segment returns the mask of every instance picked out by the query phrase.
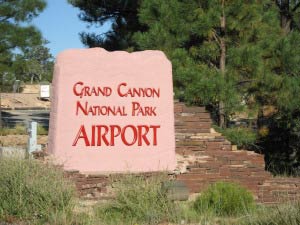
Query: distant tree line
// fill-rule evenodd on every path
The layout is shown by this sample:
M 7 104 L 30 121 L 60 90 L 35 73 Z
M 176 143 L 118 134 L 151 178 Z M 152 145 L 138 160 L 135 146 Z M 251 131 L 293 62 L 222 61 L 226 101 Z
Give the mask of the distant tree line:
M 83 21 L 92 24 L 102 25 L 107 22 L 112 24 L 111 30 L 104 34 L 81 32 L 80 36 L 83 43 L 89 47 L 99 46 L 109 50 L 118 50 L 135 51 L 149 49 L 158 49 L 164 51 L 173 64 L 174 87 L 177 98 L 196 105 L 206 105 L 215 116 L 215 120 L 221 128 L 225 129 L 236 115 L 243 113 L 257 125 L 257 138 L 256 143 L 257 149 L 265 154 L 268 169 L 273 171 L 295 174 L 300 171 L 300 21 L 300 0 L 253 0 L 249 1 L 237 0 L 134 0 L 101 0 L 97 1 L 89 0 L 68 0 L 70 4 L 82 10 L 78 17 Z
M 28 23 L 42 12 L 46 6 L 46 0 L 0 0 L 0 84 L 2 91 L 12 91 L 12 84 L 16 79 L 25 82 L 29 82 L 47 80 L 51 80 L 53 65 L 53 58 L 49 52 L 49 49 L 44 46 L 48 43 L 42 36 L 39 30 Z

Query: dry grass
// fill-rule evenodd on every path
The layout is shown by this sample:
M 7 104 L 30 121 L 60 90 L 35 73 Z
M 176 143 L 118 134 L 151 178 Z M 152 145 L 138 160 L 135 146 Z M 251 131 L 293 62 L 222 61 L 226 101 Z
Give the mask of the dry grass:
M 43 164 L 35 160 L 28 159 L 28 160 L 15 157 L 0 158 L 0 219 L 4 220 L 17 220 L 28 221 L 32 224 L 50 221 L 53 218 L 62 217 L 66 218 L 71 215 L 74 205 L 75 195 L 75 191 L 74 187 L 71 183 L 64 179 L 62 171 L 52 166 Z

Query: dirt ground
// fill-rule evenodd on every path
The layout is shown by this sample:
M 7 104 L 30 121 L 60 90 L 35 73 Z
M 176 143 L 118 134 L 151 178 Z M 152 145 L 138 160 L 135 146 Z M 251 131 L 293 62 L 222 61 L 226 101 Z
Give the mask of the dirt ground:
M 1 106 L 4 110 L 6 108 L 25 107 L 38 107 L 49 108 L 50 106 L 50 101 L 40 100 L 39 98 L 39 94 L 31 94 L 15 93 L 17 94 L 9 93 L 1 93 Z
M 1 106 L 4 110 L 5 108 L 26 107 L 38 107 L 49 108 L 50 106 L 50 101 L 46 100 L 40 100 L 39 97 L 39 85 L 25 85 L 22 91 L 22 93 L 1 93 Z
M 5 136 L 0 136 L 0 146 L 27 146 L 28 136 L 29 135 L 9 135 Z M 41 135 L 39 136 L 38 137 L 38 144 L 43 144 L 43 145 L 47 144 L 48 138 L 49 137 L 45 135 Z

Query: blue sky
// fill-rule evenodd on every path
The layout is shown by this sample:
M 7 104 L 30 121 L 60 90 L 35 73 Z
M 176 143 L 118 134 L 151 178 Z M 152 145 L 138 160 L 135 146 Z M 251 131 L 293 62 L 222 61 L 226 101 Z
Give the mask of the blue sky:
M 78 19 L 79 10 L 71 5 L 67 3 L 67 0 L 47 0 L 47 8 L 36 18 L 32 22 L 42 33 L 44 38 L 51 42 L 47 46 L 54 57 L 60 52 L 66 49 L 75 48 L 84 48 L 84 47 L 80 40 L 79 36 L 79 32 L 84 31 L 97 31 L 97 33 L 101 33 L 107 31 L 109 28 L 109 24 L 102 27 L 97 27 L 93 26 L 89 28 L 86 26 L 90 25 Z

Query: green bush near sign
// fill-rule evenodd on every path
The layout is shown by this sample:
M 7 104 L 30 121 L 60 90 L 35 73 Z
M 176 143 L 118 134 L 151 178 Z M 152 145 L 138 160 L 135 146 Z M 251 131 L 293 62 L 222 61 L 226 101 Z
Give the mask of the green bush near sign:
M 73 224 L 84 225 L 107 224 L 205 224 L 236 225 L 267 225 L 271 224 L 290 225 L 298 225 L 300 220 L 300 203 L 291 203 L 275 206 L 255 206 L 252 195 L 236 184 L 220 182 L 213 185 L 203 192 L 194 202 L 184 201 L 172 201 L 168 196 L 168 191 L 170 187 L 181 189 L 182 185 L 168 181 L 168 177 L 160 174 L 150 177 L 145 177 L 135 174 L 125 175 L 114 180 L 115 198 L 90 207 L 86 210 L 79 210 L 79 202 L 73 207 L 76 200 L 73 186 L 64 179 L 61 172 L 54 167 L 45 165 L 33 160 L 23 160 L 19 158 L 0 158 L 0 224 L 60 224 L 69 225 Z
M 218 182 L 208 187 L 206 191 L 202 192 L 200 196 L 195 200 L 194 205 L 195 210 L 200 213 L 204 213 L 208 211 L 212 211 L 214 213 L 219 216 L 234 216 L 248 212 L 249 212 L 255 208 L 254 198 L 251 193 L 244 188 L 237 184 L 233 183 L 222 182 Z
M 257 136 L 256 132 L 249 128 L 239 127 L 235 127 L 222 129 L 222 128 L 215 126 L 213 127 L 219 132 L 223 134 L 233 145 L 238 145 L 236 146 L 240 149 L 245 148 L 243 149 L 251 148 L 255 147 L 255 143 L 257 142 Z

